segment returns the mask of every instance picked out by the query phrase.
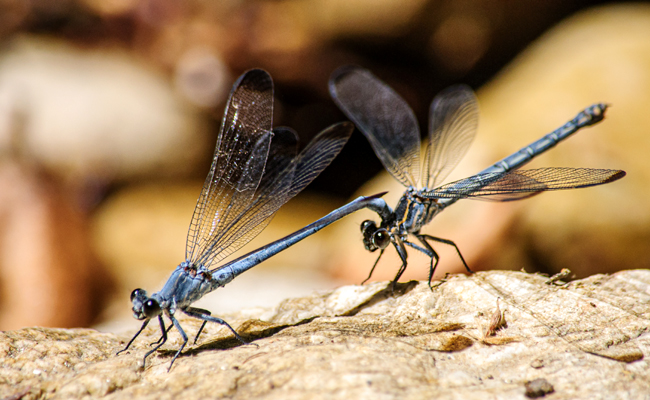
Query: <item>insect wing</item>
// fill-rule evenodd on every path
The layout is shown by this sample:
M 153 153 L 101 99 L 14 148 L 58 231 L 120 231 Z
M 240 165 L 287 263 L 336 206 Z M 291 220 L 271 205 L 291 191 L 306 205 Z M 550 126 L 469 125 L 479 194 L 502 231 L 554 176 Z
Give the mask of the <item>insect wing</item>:
M 528 197 L 546 191 L 581 188 L 599 185 L 615 181 L 625 176 L 625 172 L 620 170 L 581 168 L 558 168 L 551 167 L 538 169 L 518 170 L 507 173 L 496 173 L 480 174 L 441 186 L 432 191 L 424 192 L 422 196 L 430 198 L 477 198 L 495 201 L 510 201 Z
M 311 141 L 295 159 L 273 177 L 269 174 L 269 180 L 263 179 L 254 202 L 248 208 L 227 231 L 226 235 L 220 239 L 212 251 L 221 260 L 223 254 L 229 254 L 249 241 L 262 231 L 268 224 L 279 208 L 301 191 L 327 167 L 340 151 L 349 138 L 355 127 L 350 123 L 339 123 L 324 130 Z M 232 243 L 237 243 L 236 247 Z
M 237 250 L 254 238 L 266 227 L 279 207 L 287 201 L 286 196 L 293 179 L 294 163 L 297 150 L 297 134 L 289 128 L 275 128 L 265 170 L 253 200 L 243 209 L 231 219 L 230 223 L 214 235 L 210 247 L 205 250 L 197 261 L 203 265 L 208 266 L 223 259 Z M 279 204 L 274 210 L 264 209 L 265 204 Z
M 354 125 L 349 122 L 343 122 L 330 126 L 321 132 L 305 147 L 296 160 L 296 168 L 289 194 L 289 198 L 293 197 L 308 185 L 328 166 L 339 153 L 350 137 L 354 129 Z
M 391 88 L 368 71 L 357 67 L 343 67 L 334 72 L 330 79 L 329 86 L 330 93 L 335 102 L 341 109 L 357 126 L 362 133 L 366 136 L 378 158 L 393 177 L 406 186 L 417 186 L 419 172 L 420 138 L 419 130 L 416 118 L 413 112 L 406 102 Z
M 188 233 L 186 245 L 186 259 L 195 261 L 205 254 L 213 244 L 216 235 L 232 223 L 239 213 L 249 205 L 262 178 L 272 136 L 273 84 L 270 75 L 262 70 L 250 70 L 242 75 L 233 86 L 225 111 L 211 167 L 196 205 Z
M 467 151 L 475 136 L 478 125 L 478 117 L 479 113 L 477 100 L 470 88 L 463 85 L 457 85 L 449 88 L 438 94 L 430 106 L 429 121 L 429 138 L 425 154 L 422 186 L 426 188 L 434 188 L 443 181 L 458 164 Z

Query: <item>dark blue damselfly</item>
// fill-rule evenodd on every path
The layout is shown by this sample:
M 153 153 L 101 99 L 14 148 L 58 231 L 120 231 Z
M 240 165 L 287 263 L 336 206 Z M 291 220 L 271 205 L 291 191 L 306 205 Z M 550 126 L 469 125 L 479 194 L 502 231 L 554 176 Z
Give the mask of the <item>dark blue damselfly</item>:
M 420 233 L 421 228 L 447 207 L 462 198 L 475 198 L 497 201 L 508 201 L 526 198 L 545 191 L 588 187 L 616 181 L 626 175 L 620 170 L 577 168 L 546 168 L 519 170 L 517 169 L 580 129 L 603 120 L 607 105 L 593 104 L 560 128 L 496 163 L 477 174 L 458 181 L 439 186 L 465 154 L 475 135 L 478 123 L 478 105 L 473 92 L 467 86 L 454 86 L 440 93 L 430 105 L 428 138 L 420 184 L 420 135 L 416 118 L 408 104 L 391 88 L 368 71 L 357 67 L 345 67 L 335 71 L 330 80 L 329 87 L 334 101 L 366 137 L 380 160 L 389 173 L 407 188 L 393 211 L 381 198 L 368 206 L 381 216 L 380 225 L 368 219 L 361 224 L 364 247 L 371 252 L 380 249 L 380 253 L 366 281 L 370 278 L 385 249 L 392 243 L 401 258 L 402 263 L 392 283 L 397 282 L 407 266 L 407 254 L 405 246 L 409 246 L 430 256 L 429 285 L 440 258 L 428 241 L 434 241 L 450 245 L 455 248 L 466 269 L 471 272 L 454 241 Z M 415 237 L 419 244 L 410 241 L 409 236 Z

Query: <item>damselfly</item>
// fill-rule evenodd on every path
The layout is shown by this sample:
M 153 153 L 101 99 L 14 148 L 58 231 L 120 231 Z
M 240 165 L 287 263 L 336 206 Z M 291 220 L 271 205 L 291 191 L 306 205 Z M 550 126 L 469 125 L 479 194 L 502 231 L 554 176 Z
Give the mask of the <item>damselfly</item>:
M 210 311 L 190 306 L 196 301 L 208 293 L 228 283 L 240 274 L 335 221 L 378 200 L 378 196 L 359 198 L 300 230 L 288 236 L 221 266 L 212 267 L 251 240 L 266 227 L 277 210 L 310 183 L 333 159 L 345 144 L 353 130 L 353 124 L 347 122 L 333 125 L 319 134 L 297 155 L 297 136 L 290 128 L 272 128 L 273 84 L 270 76 L 263 70 L 252 70 L 243 74 L 235 83 L 226 107 L 211 167 L 196 205 L 187 236 L 185 260 L 178 265 L 162 289 L 149 296 L 144 289 L 135 289 L 131 296 L 134 318 L 144 321 L 140 329 L 121 352 L 127 350 L 152 319 L 158 318 L 162 335 L 156 346 L 145 354 L 143 361 L 167 341 L 167 334 L 173 324 L 180 333 L 183 343 L 172 359 L 170 368 L 189 340 L 174 314 L 178 311 L 204 321 L 195 336 L 195 343 L 207 321 L 225 325 L 241 343 L 247 343 L 225 320 L 211 315 Z M 172 323 L 166 329 L 163 315 Z
M 430 105 L 428 139 L 422 171 L 422 186 L 417 186 L 420 169 L 420 134 L 414 113 L 404 100 L 387 85 L 368 71 L 357 67 L 345 67 L 336 71 L 330 79 L 329 88 L 334 101 L 366 137 L 380 160 L 389 173 L 407 188 L 394 210 L 384 203 L 379 208 L 375 203 L 370 208 L 379 213 L 381 220 L 380 224 L 370 220 L 364 221 L 361 226 L 365 248 L 370 251 L 381 251 L 366 280 L 370 278 L 385 249 L 392 243 L 401 258 L 402 264 L 393 281 L 397 282 L 407 266 L 407 255 L 405 244 L 430 256 L 429 285 L 440 258 L 428 241 L 434 241 L 450 245 L 455 248 L 466 269 L 471 272 L 460 251 L 453 241 L 421 233 L 421 229 L 446 207 L 463 198 L 478 198 L 497 201 L 521 200 L 544 191 L 587 187 L 612 182 L 625 176 L 625 172 L 620 170 L 577 168 L 545 168 L 522 170 L 517 169 L 581 128 L 603 120 L 606 104 L 596 104 L 586 109 L 562 127 L 475 175 L 458 181 L 438 186 L 465 154 L 475 135 L 478 122 L 478 105 L 473 92 L 467 86 L 454 86 L 440 93 Z M 415 237 L 420 244 L 410 242 L 409 235 Z

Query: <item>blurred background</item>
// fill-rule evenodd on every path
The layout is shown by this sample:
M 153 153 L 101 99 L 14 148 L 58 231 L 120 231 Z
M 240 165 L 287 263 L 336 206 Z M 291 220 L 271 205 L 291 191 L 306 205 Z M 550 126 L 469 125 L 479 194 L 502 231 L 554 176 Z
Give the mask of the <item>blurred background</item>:
M 529 165 L 624 169 L 629 174 L 623 180 L 601 187 L 545 194 L 515 203 L 462 201 L 447 209 L 424 232 L 455 241 L 474 270 L 507 269 L 554 273 L 569 267 L 576 277 L 649 266 L 650 211 L 646 200 L 650 179 L 648 152 L 650 148 L 650 4 L 590 1 L 382 0 L 221 0 L 0 0 L 0 330 L 36 325 L 65 327 L 94 326 L 104 330 L 132 329 L 139 324 L 130 317 L 129 293 L 136 287 L 157 291 L 184 255 L 185 238 L 191 215 L 211 160 L 225 102 L 232 83 L 245 69 L 265 68 L 275 80 L 274 126 L 289 125 L 299 132 L 303 145 L 325 127 L 346 119 L 329 98 L 326 81 L 340 65 L 355 64 L 366 67 L 398 91 L 413 108 L 426 134 L 428 105 L 439 90 L 453 83 L 467 83 L 477 91 L 482 115 L 475 143 L 448 181 L 469 176 L 558 127 L 595 101 L 611 103 L 605 122 L 580 132 Z M 363 281 L 378 254 L 364 251 L 358 225 L 373 213 L 358 212 L 258 266 L 197 303 L 217 314 L 246 308 L 271 306 L 284 298 Z M 288 234 L 357 196 L 389 191 L 385 198 L 393 207 L 404 189 L 384 171 L 364 137 L 357 131 L 339 156 L 306 191 L 282 208 L 270 226 L 238 255 Z M 454 250 L 436 244 L 441 260 L 435 278 L 463 270 Z M 409 265 L 402 279 L 427 279 L 428 259 L 410 250 Z M 400 267 L 398 258 L 390 248 L 375 271 L 374 280 L 390 280 Z

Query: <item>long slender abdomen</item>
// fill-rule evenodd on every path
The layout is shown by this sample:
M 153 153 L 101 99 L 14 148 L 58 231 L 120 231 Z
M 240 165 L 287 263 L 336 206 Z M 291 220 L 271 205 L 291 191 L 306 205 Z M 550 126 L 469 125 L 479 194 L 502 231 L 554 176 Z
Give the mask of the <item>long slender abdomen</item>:
M 514 153 L 508 156 L 480 172 L 479 174 L 493 173 L 498 172 L 506 172 L 520 167 L 532 160 L 533 158 L 551 148 L 561 141 L 567 138 L 582 128 L 589 126 L 601 121 L 604 117 L 605 110 L 607 109 L 607 104 L 599 103 L 591 106 L 582 111 L 573 119 L 554 131 Z

